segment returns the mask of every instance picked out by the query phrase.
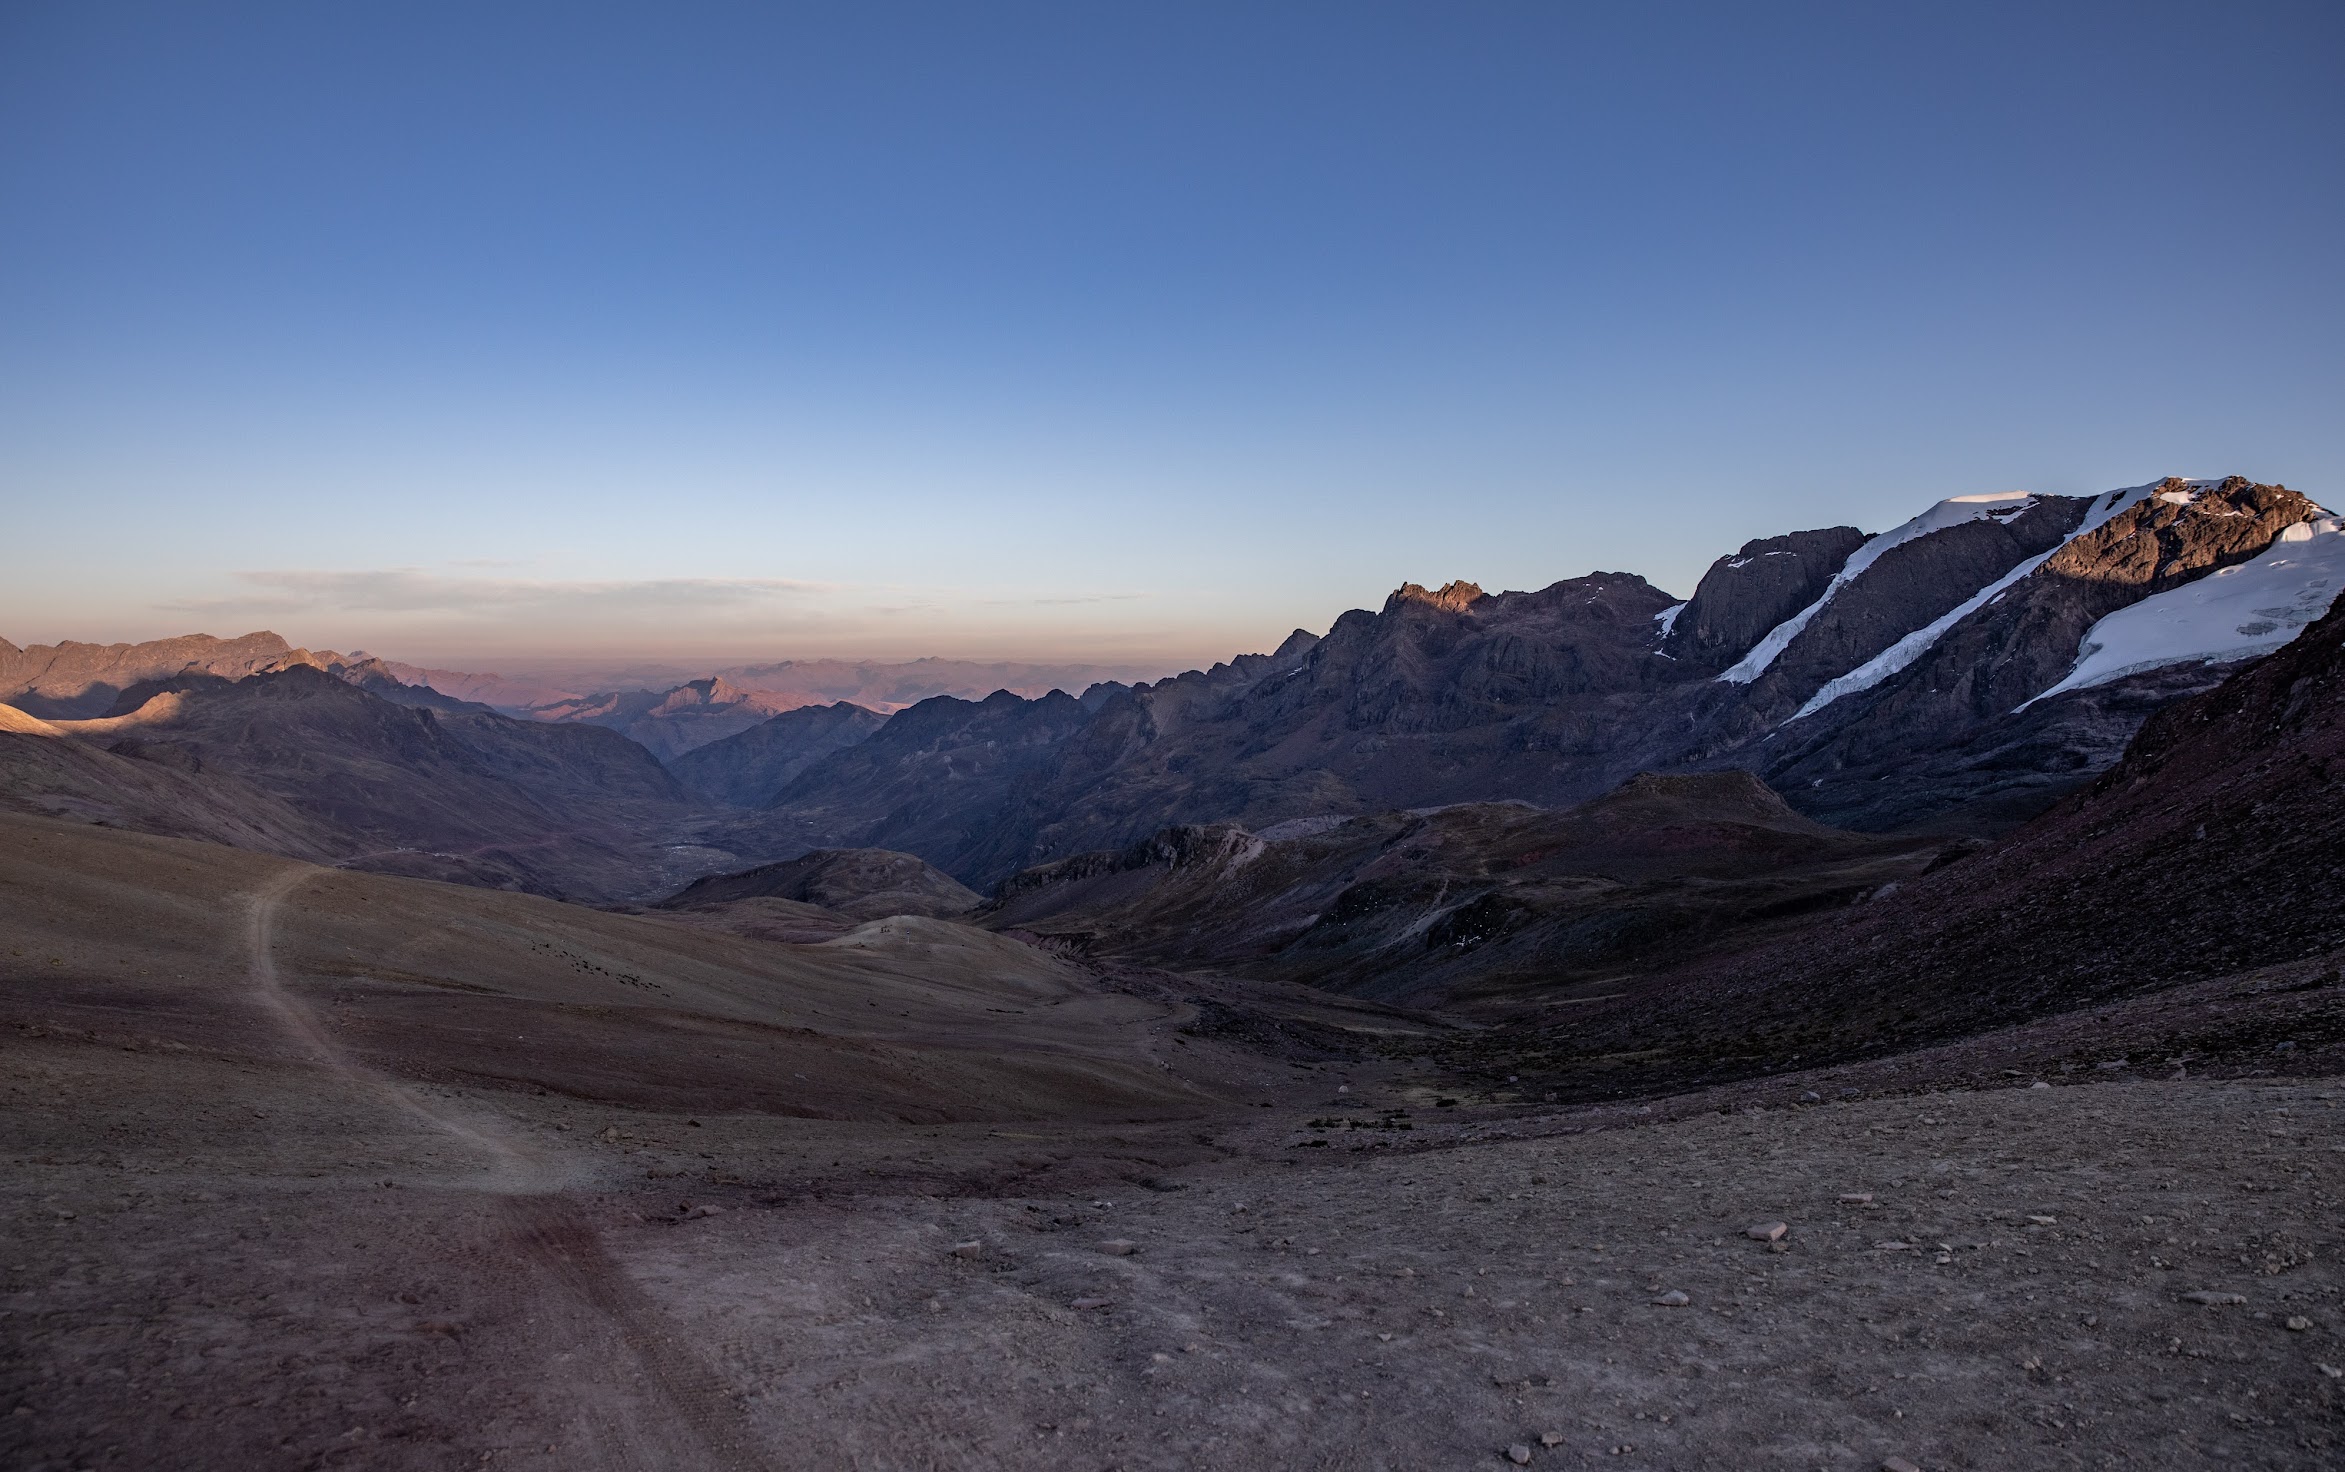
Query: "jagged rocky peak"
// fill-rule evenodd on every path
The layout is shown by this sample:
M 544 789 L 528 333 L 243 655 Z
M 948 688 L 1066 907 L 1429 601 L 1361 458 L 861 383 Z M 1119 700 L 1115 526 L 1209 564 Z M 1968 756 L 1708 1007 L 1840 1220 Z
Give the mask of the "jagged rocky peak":
M 1767 632 L 1815 602 L 1867 537 L 1855 527 L 1839 526 L 1747 541 L 1735 554 L 1719 558 L 1703 577 L 1692 598 L 1674 617 L 1661 651 L 1688 667 L 1689 672 L 1716 673 L 1748 652 Z
M 1384 611 L 1389 614 L 1411 605 L 1420 605 L 1448 613 L 1462 613 L 1487 596 L 1476 583 L 1454 579 L 1435 591 L 1414 583 L 1404 584 L 1389 596 Z
M 2323 516 L 2322 508 L 2287 487 L 2233 476 L 2211 481 L 2167 477 L 2062 547 L 2044 566 L 2047 576 L 2137 588 L 2153 593 L 2261 554 L 2286 527 Z
M 752 700 L 751 693 L 718 675 L 687 682 L 668 691 L 654 710 L 664 712 L 700 707 L 737 705 Z
M 1288 635 L 1270 656 L 1273 661 L 1284 663 L 1307 653 L 1320 642 L 1320 637 L 1298 627 Z

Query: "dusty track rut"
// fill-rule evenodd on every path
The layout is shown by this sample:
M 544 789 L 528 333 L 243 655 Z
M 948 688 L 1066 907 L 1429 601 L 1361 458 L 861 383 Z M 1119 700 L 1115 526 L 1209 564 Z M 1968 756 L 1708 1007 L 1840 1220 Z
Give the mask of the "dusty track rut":
M 637 1367 L 644 1385 L 607 1398 L 605 1404 L 624 1405 L 648 1387 L 662 1424 L 592 1426 L 608 1464 L 663 1469 L 675 1467 L 678 1449 L 693 1457 L 692 1465 L 730 1472 L 764 1472 L 773 1465 L 747 1434 L 732 1388 L 682 1342 L 678 1330 L 608 1254 L 582 1209 L 562 1189 L 574 1176 L 565 1163 L 492 1116 L 458 1113 L 353 1056 L 333 1037 L 313 1010 L 285 984 L 273 957 L 276 917 L 285 900 L 325 870 L 305 865 L 282 872 L 250 896 L 246 928 L 250 980 L 257 998 L 314 1062 L 420 1127 L 452 1137 L 482 1155 L 485 1166 L 459 1183 L 496 1197 L 502 1228 L 480 1254 L 496 1258 L 513 1308 L 543 1307 L 562 1318 L 584 1317 L 600 1328 L 604 1363 Z M 542 1303 L 548 1293 L 563 1301 Z

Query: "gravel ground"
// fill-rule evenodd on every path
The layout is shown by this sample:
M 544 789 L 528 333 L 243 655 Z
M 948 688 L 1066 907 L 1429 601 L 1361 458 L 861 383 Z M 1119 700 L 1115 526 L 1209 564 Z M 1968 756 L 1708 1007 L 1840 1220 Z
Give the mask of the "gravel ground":
M 525 898 L 315 871 L 258 856 L 17 820 L 0 879 L 0 1466 L 15 1469 L 1467 1468 L 1515 1463 L 1643 1468 L 2329 1468 L 2345 1462 L 2344 1083 L 2326 1076 L 2155 1078 L 2070 1063 L 2077 1016 L 1947 1053 L 1670 1099 L 1570 1108 L 1491 1098 L 1414 1060 L 1410 1019 L 1198 978 L 1082 973 L 1000 939 L 899 924 L 850 949 L 767 949 Z M 2165 1034 L 2157 1019 L 2110 1013 L 2090 1030 Z
M 1372 1083 L 1309 1112 L 1288 1107 L 1184 1130 L 853 1126 L 743 1116 L 690 1123 L 551 1099 L 438 1101 L 577 1156 L 571 1188 L 518 1195 L 448 1177 L 464 1160 L 360 1099 L 340 1118 L 317 1090 L 203 1063 L 144 1070 L 153 1091 L 127 1097 L 114 1068 L 76 1071 L 71 1048 L 11 1049 L 12 1116 L 82 1138 L 193 1087 L 248 1118 L 98 1156 L 28 1155 L 7 1177 L 5 1454 L 19 1468 L 179 1466 L 1464 1467 L 1500 1464 L 1511 1447 L 1548 1466 L 1872 1468 L 1900 1456 L 1920 1467 L 2333 1467 L 2345 1442 L 2345 1322 L 2337 1269 L 2345 1092 L 2323 1082 L 2135 1082 L 1872 1100 L 1421 1148 L 1403 1134 L 1307 1128 L 1396 1106 Z M 1777 1245 L 1745 1233 L 1781 1221 Z

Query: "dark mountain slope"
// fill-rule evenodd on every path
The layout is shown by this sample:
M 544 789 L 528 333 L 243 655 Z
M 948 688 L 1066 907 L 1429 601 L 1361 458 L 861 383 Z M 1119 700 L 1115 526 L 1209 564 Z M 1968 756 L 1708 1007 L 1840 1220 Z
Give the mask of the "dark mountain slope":
M 2151 715 L 2118 764 L 1999 846 L 1744 955 L 1715 955 L 1635 986 L 1548 1037 L 1547 1086 L 1601 1092 L 1616 1073 L 1605 1059 L 1635 1049 L 1652 1077 L 1682 1081 L 1914 1047 L 2034 1017 L 2293 962 L 2334 983 L 2345 927 L 2336 896 L 2345 889 L 2345 607 L 2337 608 L 2283 650 L 2237 672 L 2220 686 Z
M 819 759 L 860 742 L 885 723 L 887 717 L 846 701 L 827 705 L 810 705 L 778 714 L 746 730 L 688 751 L 668 761 L 669 770 L 687 789 L 708 800 L 752 809 L 769 805 L 792 780 Z
M 336 856 L 356 866 L 600 900 L 666 889 L 657 835 L 676 828 L 693 814 L 688 797 L 643 749 L 612 732 L 589 726 L 557 726 L 393 704 L 306 664 L 234 681 L 203 675 L 132 686 L 115 716 L 59 726 L 69 736 L 209 779 L 221 776 L 264 793 L 331 835 Z
M 1027 796 L 1022 824 L 1033 837 L 1016 859 L 1037 860 L 1140 840 L 1167 822 L 1226 821 L 1256 829 L 1289 819 L 1508 798 L 1547 803 L 1575 801 L 1617 784 L 1628 730 L 1672 675 L 1656 649 L 1668 596 L 1632 575 L 1598 574 L 1531 593 L 1485 594 L 1465 583 L 1430 592 L 1412 585 L 1395 592 L 1380 613 L 1349 612 L 1309 649 L 1288 648 L 1260 663 L 1144 687 L 1110 702 Z
M 1820 905 L 1844 904 L 1880 885 L 1916 876 L 1939 855 L 1938 845 L 1839 833 L 1800 817 L 1748 773 L 1638 777 L 1610 794 L 1559 814 L 1516 804 L 1464 804 L 1421 814 L 1389 813 L 1254 835 L 1227 825 L 1168 829 L 1126 849 L 1079 856 L 1014 875 L 988 907 L 986 925 L 1066 938 L 1097 952 L 1311 984 L 1411 1006 L 1533 993 L 1543 1000 Z
M 1769 720 L 1780 720 L 1833 679 L 1862 666 L 1911 633 L 1944 616 L 2030 558 L 2050 553 L 2084 521 L 2093 503 L 2084 497 L 2025 497 L 1984 514 L 1902 542 L 1883 551 L 1824 605 L 1750 685 L 1752 711 Z
M 695 909 L 746 900 L 775 899 L 820 906 L 855 919 L 879 919 L 903 914 L 936 918 L 962 915 L 977 907 L 981 897 L 914 855 L 874 849 L 842 850 L 820 850 L 794 860 L 698 880 L 659 905 L 660 909 Z
M 940 695 L 898 712 L 874 733 L 807 766 L 778 794 L 771 809 L 712 829 L 716 841 L 739 852 L 795 856 L 816 848 L 885 848 L 916 854 L 965 882 L 986 882 L 1006 866 L 996 854 L 1017 845 L 1008 819 L 1023 787 L 1092 716 L 1074 697 L 1056 691 L 1031 702 L 1004 691 L 977 703 Z
M 1716 674 L 1745 654 L 1769 631 L 1816 601 L 1866 537 L 1857 528 L 1844 526 L 1749 541 L 1735 554 L 1719 558 L 1705 574 L 1691 600 L 1673 621 L 1662 651 L 1692 673 Z
M 2057 548 L 2037 570 L 1952 627 L 1902 669 L 1786 724 L 1759 766 L 1768 779 L 1828 820 L 1874 829 L 1922 821 L 1965 802 L 2064 789 L 2113 761 L 2139 721 L 2161 703 L 2217 684 L 2228 671 L 2187 664 L 2056 697 L 2053 709 L 2021 708 L 2064 677 L 2089 629 L 2110 613 L 2262 554 L 2283 529 L 2317 516 L 2320 508 L 2294 491 L 2233 478 L 2216 484 L 2169 481 Z M 2062 748 L 2029 751 L 2057 732 Z
M 347 850 L 333 828 L 243 781 L 220 772 L 207 772 L 192 750 L 129 738 L 105 746 L 72 739 L 62 730 L 0 704 L 0 806 L 7 810 L 317 860 L 330 859 Z

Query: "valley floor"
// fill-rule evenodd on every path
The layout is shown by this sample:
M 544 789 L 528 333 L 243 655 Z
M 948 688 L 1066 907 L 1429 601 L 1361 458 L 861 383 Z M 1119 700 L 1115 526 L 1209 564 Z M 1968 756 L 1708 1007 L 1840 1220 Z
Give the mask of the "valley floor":
M 360 904 L 323 884 L 322 871 L 241 855 L 183 974 L 146 991 L 47 986 L 40 966 L 105 965 L 9 931 L 0 1218 L 0 1461 L 11 1468 L 2314 1468 L 2345 1458 L 2345 1086 L 2330 1078 L 2065 1082 L 1750 1108 L 1740 1095 L 1680 1101 L 1662 1112 L 1432 1110 L 1422 1079 L 1395 1062 L 1301 1066 L 1180 1041 L 1180 1007 L 1125 993 L 1098 1000 L 1099 1056 L 1179 1060 L 1129 1071 L 1163 1090 L 1104 1126 L 1072 1113 L 937 1121 L 802 1118 L 767 1108 L 691 1108 L 509 1082 L 499 1088 L 388 1061 L 355 974 L 278 974 L 279 954 L 324 955 L 284 940 L 278 906 Z M 460 921 L 520 925 L 544 903 L 454 893 Z M 127 840 L 106 861 L 187 851 Z

